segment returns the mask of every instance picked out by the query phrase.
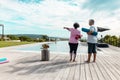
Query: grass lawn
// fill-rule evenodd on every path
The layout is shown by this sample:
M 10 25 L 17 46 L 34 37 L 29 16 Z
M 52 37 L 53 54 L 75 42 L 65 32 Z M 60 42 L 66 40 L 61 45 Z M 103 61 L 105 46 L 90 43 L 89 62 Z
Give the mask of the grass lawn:
M 4 41 L 0 41 L 0 48 L 3 47 L 14 46 L 19 45 L 28 44 L 35 43 L 33 42 L 10 42 Z

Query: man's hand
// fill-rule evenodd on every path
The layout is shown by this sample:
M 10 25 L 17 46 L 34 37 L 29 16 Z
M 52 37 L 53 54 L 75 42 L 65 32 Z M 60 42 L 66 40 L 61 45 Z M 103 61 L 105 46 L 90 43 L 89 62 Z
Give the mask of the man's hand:
M 93 33 L 91 32 L 87 32 L 88 35 L 91 35 Z

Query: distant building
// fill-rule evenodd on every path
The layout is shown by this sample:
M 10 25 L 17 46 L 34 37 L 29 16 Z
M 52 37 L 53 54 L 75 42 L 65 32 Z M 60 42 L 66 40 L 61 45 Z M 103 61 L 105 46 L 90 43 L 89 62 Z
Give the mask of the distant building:
M 6 41 L 7 41 L 11 39 L 5 35 L 4 36 L 3 40 L 4 39 Z M 1 36 L 0 34 L 0 39 L 2 39 L 2 34 Z

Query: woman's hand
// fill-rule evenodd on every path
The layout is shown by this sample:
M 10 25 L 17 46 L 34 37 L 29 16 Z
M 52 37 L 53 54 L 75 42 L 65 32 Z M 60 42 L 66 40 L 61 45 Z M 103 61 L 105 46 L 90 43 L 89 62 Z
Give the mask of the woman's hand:
M 67 27 L 62 27 L 65 29 L 69 30 L 69 28 Z
M 66 27 L 63 27 L 63 29 L 66 29 Z

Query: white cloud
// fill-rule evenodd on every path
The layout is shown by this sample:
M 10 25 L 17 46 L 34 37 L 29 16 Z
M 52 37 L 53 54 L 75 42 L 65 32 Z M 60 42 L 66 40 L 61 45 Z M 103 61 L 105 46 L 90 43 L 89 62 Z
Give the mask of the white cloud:
M 95 25 L 98 26 L 109 28 L 111 29 L 110 32 L 111 30 L 110 34 L 114 32 L 116 35 L 120 34 L 119 30 L 120 30 L 119 24 L 120 22 L 120 10 L 116 10 L 112 13 L 115 15 L 110 15 L 112 14 L 106 11 L 101 11 L 93 12 L 90 10 L 86 9 L 82 9 L 81 6 L 87 0 L 72 0 L 68 2 L 66 2 L 63 0 L 60 1 L 56 0 L 46 0 L 42 2 L 39 4 L 35 4 L 29 3 L 31 4 L 24 3 L 20 3 L 16 1 L 12 0 L 0 0 L 0 21 L 7 21 L 17 23 L 13 25 L 15 29 L 16 28 L 21 28 L 21 30 L 20 31 L 26 29 L 24 30 L 29 30 L 28 33 L 33 28 L 35 32 L 35 29 L 43 29 L 52 30 L 54 29 L 57 33 L 57 30 L 62 30 L 63 26 L 73 27 L 72 26 L 74 22 L 76 22 L 80 23 L 81 27 L 87 27 L 88 25 L 88 20 L 92 18 L 95 19 L 96 23 Z M 23 20 L 15 20 L 20 18 L 17 17 L 23 17 Z M 8 26 L 5 27 L 9 28 Z M 19 31 L 19 29 L 17 30 Z

